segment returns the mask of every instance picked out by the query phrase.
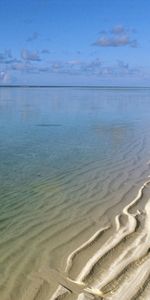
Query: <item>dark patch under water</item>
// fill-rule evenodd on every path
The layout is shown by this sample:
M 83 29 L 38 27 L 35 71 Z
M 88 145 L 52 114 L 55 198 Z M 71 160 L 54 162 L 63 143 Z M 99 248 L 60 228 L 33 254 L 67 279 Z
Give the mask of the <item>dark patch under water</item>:
M 59 124 L 46 124 L 42 123 L 44 124 L 36 124 L 36 126 L 41 127 L 59 127 L 63 125 Z

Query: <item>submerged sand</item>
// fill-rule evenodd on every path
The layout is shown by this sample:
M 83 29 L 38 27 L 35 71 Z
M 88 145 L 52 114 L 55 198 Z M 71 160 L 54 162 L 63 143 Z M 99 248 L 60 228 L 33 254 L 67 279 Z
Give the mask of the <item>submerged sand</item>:
M 66 261 L 66 265 L 63 272 L 46 267 L 31 276 L 32 286 L 28 291 L 29 298 L 37 299 L 37 292 L 33 284 L 39 280 L 41 286 L 46 283 L 52 285 L 57 283 L 56 290 L 50 296 L 46 295 L 41 297 L 41 299 L 55 300 L 62 299 L 75 299 L 82 300 L 99 298 L 100 299 L 118 300 L 141 299 L 149 299 L 150 291 L 150 254 L 149 252 L 150 246 L 150 180 L 149 178 L 140 188 L 135 198 L 130 203 L 126 205 L 120 213 L 115 217 L 114 222 L 110 222 L 103 227 L 98 229 L 90 238 L 70 253 Z M 86 259 L 86 263 L 82 266 L 79 265 L 77 269 L 80 270 L 76 276 L 74 276 L 74 269 L 76 269 L 76 264 L 80 263 L 80 255 L 81 259 L 85 253 Z M 96 249 L 95 243 L 99 245 L 96 252 L 93 251 Z M 22 299 L 27 299 L 27 295 Z M 88 251 L 91 247 L 92 251 Z
M 149 92 L 129 91 L 85 91 L 60 91 L 46 92 L 34 91 L 32 96 L 31 91 L 22 92 L 25 97 L 25 103 L 16 97 L 16 91 L 12 103 L 15 118 L 10 123 L 10 105 L 6 107 L 5 121 L 0 120 L 7 130 L 1 135 L 2 141 L 7 135 L 6 143 L 1 145 L 1 155 L 0 236 L 0 300 L 66 300 L 102 298 L 106 299 L 133 300 L 150 299 L 149 260 L 149 186 L 148 179 L 150 162 L 149 109 Z M 35 114 L 35 120 L 23 120 L 18 133 L 18 124 L 20 117 L 18 112 L 23 111 L 23 104 L 29 104 Z M 56 111 L 54 99 L 56 95 L 60 100 Z M 13 123 L 17 118 L 18 122 Z
M 108 163 L 108 172 L 102 174 L 102 179 L 96 175 L 103 169 L 96 164 L 86 165 L 76 172 L 59 178 L 59 185 L 53 182 L 43 183 L 36 192 L 32 202 L 35 208 L 31 213 L 27 209 L 23 219 L 17 212 L 23 207 L 18 203 L 14 211 L 16 217 L 9 228 L 9 235 L 5 235 L 1 241 L 1 263 L 6 262 L 7 267 L 1 278 L 2 285 L 0 291 L 1 299 L 6 300 L 14 299 L 29 300 L 87 299 L 91 298 L 127 300 L 132 299 L 149 299 L 150 291 L 150 258 L 149 254 L 150 238 L 150 181 L 149 177 L 143 184 L 143 177 L 149 175 L 149 163 L 144 164 L 142 159 L 134 164 L 134 160 L 129 160 L 127 155 L 127 173 L 121 162 L 111 167 Z M 64 188 L 70 195 L 76 193 L 76 202 L 66 201 L 66 196 L 62 197 Z M 83 173 L 87 175 L 86 180 L 92 177 L 91 194 L 83 179 Z M 79 181 L 77 186 L 69 186 L 70 180 L 74 181 L 76 177 Z M 92 202 L 92 196 L 95 192 L 97 187 L 97 201 Z M 86 197 L 86 202 L 82 203 L 80 199 L 82 192 Z M 37 203 L 37 195 L 43 200 Z M 54 197 L 54 201 L 50 202 L 49 197 Z M 18 221 L 25 225 L 20 228 Z M 87 188 L 88 194 L 83 190 Z M 98 191 L 103 186 L 104 190 Z M 139 152 L 143 149 L 142 144 Z M 13 237 L 15 233 L 15 244 Z

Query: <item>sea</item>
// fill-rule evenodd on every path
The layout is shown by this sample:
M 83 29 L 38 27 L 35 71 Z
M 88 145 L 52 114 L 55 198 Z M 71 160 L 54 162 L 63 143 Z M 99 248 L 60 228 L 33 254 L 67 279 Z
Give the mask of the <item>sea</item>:
M 67 259 L 69 255 L 93 236 L 99 229 L 111 224 L 113 229 L 115 216 L 121 212 L 123 208 L 135 198 L 139 190 L 150 174 L 150 88 L 128 87 L 0 87 L 0 300 L 51 300 L 60 282 L 54 278 L 48 280 L 49 275 L 40 276 L 40 272 L 47 275 L 52 270 L 64 277 Z M 100 241 L 94 242 L 75 257 L 70 277 L 75 280 L 88 260 L 101 246 L 110 233 L 106 231 L 106 236 Z M 76 299 L 74 293 L 71 299 Z M 41 276 L 48 276 L 46 280 Z

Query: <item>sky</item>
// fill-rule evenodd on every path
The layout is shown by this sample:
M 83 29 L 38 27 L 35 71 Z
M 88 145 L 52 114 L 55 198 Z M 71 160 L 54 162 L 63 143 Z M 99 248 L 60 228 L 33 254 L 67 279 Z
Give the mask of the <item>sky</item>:
M 127 0 L 123 1 L 119 0 L 0 0 L 0 85 L 105 85 L 138 86 L 150 86 L 150 0 Z

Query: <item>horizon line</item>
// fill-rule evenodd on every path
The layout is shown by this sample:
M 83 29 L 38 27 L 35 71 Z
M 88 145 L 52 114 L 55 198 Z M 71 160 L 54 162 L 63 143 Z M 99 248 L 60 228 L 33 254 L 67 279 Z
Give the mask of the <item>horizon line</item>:
M 132 86 L 124 85 L 126 86 L 114 85 L 32 85 L 28 84 L 24 85 L 23 84 L 19 85 L 0 85 L 0 88 L 150 88 L 150 86 Z

